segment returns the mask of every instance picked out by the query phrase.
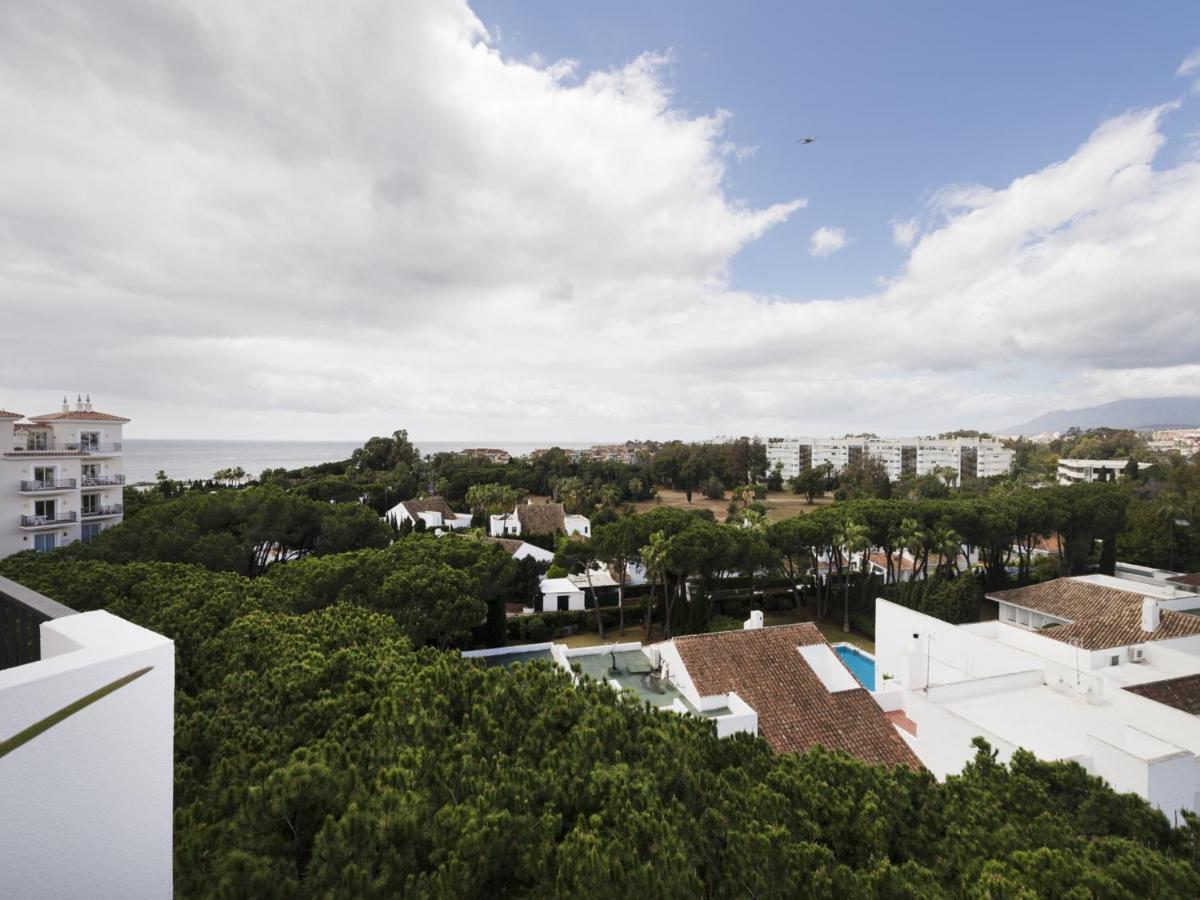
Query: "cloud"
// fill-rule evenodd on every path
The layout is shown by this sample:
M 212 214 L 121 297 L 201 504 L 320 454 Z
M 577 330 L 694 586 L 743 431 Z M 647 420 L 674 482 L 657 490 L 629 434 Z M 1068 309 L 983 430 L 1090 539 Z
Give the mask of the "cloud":
M 816 257 L 827 257 L 843 248 L 847 242 L 845 230 L 837 227 L 823 226 L 815 230 L 810 237 L 809 246 L 809 254 Z
M 730 272 L 738 252 L 804 207 L 799 197 L 754 207 L 732 193 L 729 113 L 686 114 L 671 99 L 669 55 L 650 53 L 603 71 L 507 58 L 462 0 L 364 1 L 295 13 L 288 2 L 111 7 L 80 1 L 0 7 L 0 310 L 11 352 L 0 355 L 0 406 L 35 413 L 52 409 L 63 392 L 89 391 L 100 407 L 132 416 L 131 436 L 358 438 L 403 426 L 424 439 L 578 439 L 860 429 L 894 433 L 1016 421 L 1043 410 L 1184 385 L 1200 361 L 1200 289 L 1200 162 L 1156 165 L 1167 107 L 1129 112 L 1106 122 L 1062 160 L 1004 185 L 948 186 L 937 194 L 903 266 L 876 293 L 816 297 L 799 281 L 790 297 L 763 297 L 732 287 Z
M 1200 76 L 1200 46 L 1191 51 L 1181 64 L 1176 73 L 1177 77 L 1187 77 Z M 1193 92 L 1200 93 L 1200 77 L 1197 77 L 1192 83 L 1192 88 Z
M 894 244 L 898 247 L 906 249 L 911 247 L 917 239 L 919 232 L 919 223 L 914 219 L 906 219 L 908 220 L 893 221 L 891 225 L 892 239 Z

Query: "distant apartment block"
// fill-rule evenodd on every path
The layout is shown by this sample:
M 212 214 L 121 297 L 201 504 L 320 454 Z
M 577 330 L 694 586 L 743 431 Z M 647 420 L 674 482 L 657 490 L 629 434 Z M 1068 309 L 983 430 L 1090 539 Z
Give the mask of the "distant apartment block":
M 1177 451 L 1189 456 L 1200 452 L 1200 428 L 1188 428 L 1184 429 L 1166 429 L 1154 431 L 1150 437 L 1149 446 L 1152 451 L 1159 452 L 1166 452 Z
M 61 411 L 23 418 L 21 414 L 0 409 L 0 557 L 29 549 L 47 551 L 79 540 L 90 541 L 102 530 L 120 522 L 123 514 L 122 427 L 129 419 L 94 410 L 91 401 L 79 397 L 73 409 L 64 397 Z
M 1112 482 L 1125 477 L 1125 469 L 1129 462 L 1129 459 L 1109 459 L 1105 460 L 1061 458 L 1058 463 L 1057 478 L 1059 484 Z M 1151 468 L 1151 463 L 1138 463 L 1139 471 Z
M 894 481 L 906 476 L 924 475 L 940 470 L 951 470 L 957 480 L 973 477 L 983 478 L 1006 474 L 1010 471 L 1015 453 L 1002 446 L 998 440 L 965 438 L 945 439 L 911 438 L 889 439 L 867 438 L 785 438 L 773 437 L 768 439 L 766 447 L 768 468 L 773 469 L 778 464 L 785 480 L 794 477 L 805 469 L 828 463 L 837 471 L 867 456 L 878 459 L 884 464 L 889 478 Z
M 503 449 L 493 448 L 468 448 L 460 451 L 460 455 L 473 458 L 484 459 L 496 464 L 504 465 L 511 461 L 511 454 Z

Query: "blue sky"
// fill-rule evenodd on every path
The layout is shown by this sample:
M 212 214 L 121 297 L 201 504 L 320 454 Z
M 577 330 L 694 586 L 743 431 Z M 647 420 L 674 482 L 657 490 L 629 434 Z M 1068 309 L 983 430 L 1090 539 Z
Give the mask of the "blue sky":
M 360 438 L 404 427 L 421 440 L 597 440 L 872 431 L 893 436 L 1016 424 L 1043 412 L 1123 398 L 1200 394 L 1200 3 L 741 3 L 490 0 L 350 0 L 304 7 L 284 0 L 204 0 L 111 7 L 88 0 L 0 5 L 0 299 L 7 334 L 43 334 L 49 309 L 58 329 L 53 371 L 0 356 L 0 407 L 38 413 L 79 392 L 132 420 L 131 437 Z M 809 243 L 820 229 L 844 229 L 845 244 L 814 256 Z M 913 222 L 908 246 L 893 241 L 893 222 Z
M 729 193 L 757 207 L 795 196 L 808 197 L 809 206 L 743 249 L 733 261 L 733 286 L 796 299 L 857 295 L 871 290 L 902 265 L 908 254 L 893 244 L 889 222 L 917 214 L 930 193 L 958 181 L 999 186 L 1067 156 L 1104 120 L 1131 108 L 1153 106 L 1186 93 L 1187 85 L 1174 75 L 1179 64 L 1200 41 L 1200 2 L 929 2 L 731 3 L 670 0 L 567 3 L 544 0 L 476 0 L 472 6 L 509 57 L 575 58 L 581 74 L 624 64 L 645 51 L 672 51 L 673 61 L 665 75 L 676 106 L 695 116 L 721 107 L 732 114 L 726 137 L 740 145 L 758 147 L 754 156 L 729 168 Z M 807 253 L 809 234 L 819 226 L 842 226 L 850 241 L 843 250 L 823 259 Z M 1196 128 L 1196 104 L 1162 123 L 1165 134 L 1176 135 Z M 820 136 L 815 145 L 797 146 L 792 140 L 807 133 Z

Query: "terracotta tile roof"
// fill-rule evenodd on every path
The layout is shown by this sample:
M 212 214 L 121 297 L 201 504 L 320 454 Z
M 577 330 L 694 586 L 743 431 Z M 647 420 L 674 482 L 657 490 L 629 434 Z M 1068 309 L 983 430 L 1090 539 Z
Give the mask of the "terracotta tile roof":
M 54 421 L 83 421 L 126 422 L 131 421 L 127 418 L 102 412 L 69 411 L 51 413 L 30 417 L 31 421 L 37 422 Z
M 1187 637 L 1200 634 L 1200 616 L 1167 610 L 1160 610 L 1160 625 L 1153 633 L 1142 630 L 1142 614 L 1140 605 L 1121 612 L 1079 621 L 1039 632 L 1055 639 L 1089 650 L 1101 650 L 1145 642 Z
M 1086 618 L 1119 612 L 1133 604 L 1141 610 L 1142 596 L 1135 592 L 1116 589 L 1070 578 L 1059 578 L 1014 589 L 986 594 L 989 599 L 1010 603 L 1040 612 L 1050 616 L 1074 622 Z
M 1200 572 L 1196 573 L 1191 573 L 1183 574 L 1171 577 L 1165 580 L 1171 583 L 1196 587 L 1200 587 Z
M 538 504 L 521 504 L 516 509 L 516 514 L 522 534 L 554 534 L 566 532 L 564 506 L 560 503 L 540 503 Z
M 1039 536 L 1037 540 L 1032 546 L 1032 550 L 1040 550 L 1052 554 L 1058 554 L 1062 551 L 1059 534 L 1055 533 L 1047 536 Z
M 1127 687 L 1125 690 L 1193 715 L 1200 715 L 1200 673 Z
M 906 556 L 899 556 L 893 553 L 892 557 L 893 569 L 896 571 L 913 571 L 915 567 L 914 561 Z M 887 568 L 887 555 L 880 551 L 869 553 L 869 560 L 876 565 L 885 569 Z M 931 561 L 935 566 L 936 564 L 931 557 Z
M 21 419 L 23 414 L 9 411 L 0 408 L 0 419 Z
M 517 552 L 525 543 L 518 539 L 490 537 L 486 541 L 497 545 L 511 556 Z
M 920 767 L 919 761 L 866 690 L 859 688 L 831 693 L 798 652 L 799 646 L 827 643 L 818 629 L 811 622 L 759 629 L 677 637 L 674 643 L 698 692 L 705 696 L 735 692 L 758 713 L 759 731 L 776 752 L 800 752 L 818 745 L 834 750 L 842 750 L 871 763 Z
M 1142 609 L 1144 597 L 1135 590 L 1121 590 L 1070 578 L 1060 578 L 1015 589 L 987 594 L 989 599 L 1011 603 L 1065 620 L 1070 624 L 1043 628 L 1037 633 L 1088 650 L 1100 650 L 1139 643 L 1185 637 L 1200 634 L 1200 617 L 1160 608 L 1160 625 L 1153 633 L 1142 630 Z
M 454 513 L 445 499 L 440 496 L 431 496 L 405 501 L 401 504 L 414 520 L 423 512 L 436 512 L 441 514 L 444 520 L 452 517 Z

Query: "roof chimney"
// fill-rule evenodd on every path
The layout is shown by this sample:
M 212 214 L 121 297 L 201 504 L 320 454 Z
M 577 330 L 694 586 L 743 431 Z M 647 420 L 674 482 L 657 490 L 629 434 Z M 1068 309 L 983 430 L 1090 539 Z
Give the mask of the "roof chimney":
M 69 412 L 69 405 L 68 400 L 65 394 L 62 401 L 62 412 Z
M 755 630 L 763 628 L 763 621 L 764 619 L 762 610 L 752 610 L 749 617 L 743 624 L 743 630 Z
M 82 395 L 77 394 L 76 411 L 83 411 L 83 406 Z
M 1144 632 L 1152 633 L 1156 631 L 1160 624 L 1160 609 L 1158 603 L 1154 598 L 1144 596 L 1142 608 L 1142 620 L 1141 627 Z
M 92 411 L 92 403 L 90 399 L 90 393 L 86 397 L 84 403 L 85 411 L 90 412 Z

